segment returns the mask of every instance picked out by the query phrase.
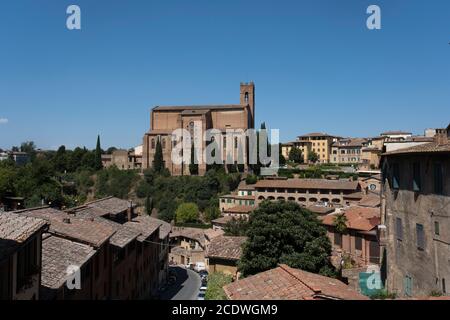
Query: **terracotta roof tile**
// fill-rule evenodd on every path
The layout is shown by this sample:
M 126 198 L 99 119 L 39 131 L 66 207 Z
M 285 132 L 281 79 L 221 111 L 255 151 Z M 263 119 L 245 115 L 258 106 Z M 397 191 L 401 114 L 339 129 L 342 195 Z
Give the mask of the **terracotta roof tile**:
M 447 143 L 443 144 L 439 144 L 435 142 L 418 145 L 412 147 L 399 149 L 389 152 L 383 154 L 384 156 L 395 155 L 405 154 L 416 153 L 450 153 L 450 141 Z
M 206 256 L 212 258 L 218 258 L 232 260 L 239 260 L 242 254 L 242 246 L 247 239 L 247 237 L 227 236 L 220 236 L 211 240 L 211 241 L 208 245 L 207 249 Z
M 63 286 L 67 278 L 67 269 L 70 265 L 74 265 L 81 267 L 97 252 L 90 246 L 54 236 L 51 236 L 43 240 L 42 245 L 42 286 L 53 289 L 57 289 Z
M 256 183 L 255 186 L 256 189 L 261 188 L 288 188 L 311 189 L 321 189 L 344 190 L 352 190 L 356 191 L 358 188 L 358 181 L 338 180 L 314 179 L 288 179 L 286 180 L 261 180 Z
M 380 224 L 380 208 L 375 208 L 354 206 L 349 208 L 344 211 L 344 215 L 346 216 L 347 220 L 347 227 L 354 230 L 367 231 L 373 230 L 376 226 Z M 323 224 L 331 226 L 334 226 L 334 219 L 337 214 L 330 214 L 320 218 Z
M 16 211 L 16 212 L 24 216 L 39 218 L 46 220 L 50 225 L 49 232 L 52 234 L 58 235 L 84 243 L 92 245 L 96 248 L 100 246 L 110 238 L 115 232 L 114 228 L 108 224 L 103 222 L 90 219 L 85 219 L 71 215 L 66 212 L 47 207 L 31 209 Z
M 244 205 L 239 205 L 226 209 L 224 209 L 223 212 L 228 213 L 232 213 L 247 214 L 256 209 L 254 208 L 256 207 Z
M 137 239 L 139 241 L 143 241 L 147 239 L 149 237 L 155 232 L 157 232 L 162 224 L 162 221 L 157 219 L 152 218 L 148 216 L 138 216 L 127 222 L 123 225 L 134 230 L 138 231 L 140 234 Z
M 0 215 L 0 261 L 11 254 L 19 246 L 33 235 L 47 226 L 47 222 L 44 220 L 36 218 L 23 216 L 12 212 L 2 212 Z
M 224 290 L 228 298 L 232 300 L 303 300 L 326 299 L 353 300 L 364 300 L 369 299 L 337 279 L 325 277 L 298 269 L 291 268 L 286 265 L 281 265 L 278 267 L 237 281 L 225 286 Z

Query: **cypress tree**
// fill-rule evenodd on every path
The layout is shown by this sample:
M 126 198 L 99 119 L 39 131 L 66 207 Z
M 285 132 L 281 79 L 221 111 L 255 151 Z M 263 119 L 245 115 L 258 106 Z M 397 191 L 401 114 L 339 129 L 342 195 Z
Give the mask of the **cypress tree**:
M 100 137 L 98 134 L 97 141 L 95 152 L 95 169 L 98 170 L 102 169 L 103 165 L 102 164 L 101 154 L 102 154 L 100 142 Z
M 196 158 L 195 150 L 194 145 L 194 143 L 192 143 L 191 152 L 191 162 L 190 160 L 189 168 L 191 175 L 197 175 L 198 173 L 198 164 L 195 164 Z
M 164 168 L 164 164 L 162 148 L 161 143 L 159 139 L 157 139 L 156 147 L 155 152 L 153 166 L 153 168 L 155 172 L 160 173 L 162 172 Z

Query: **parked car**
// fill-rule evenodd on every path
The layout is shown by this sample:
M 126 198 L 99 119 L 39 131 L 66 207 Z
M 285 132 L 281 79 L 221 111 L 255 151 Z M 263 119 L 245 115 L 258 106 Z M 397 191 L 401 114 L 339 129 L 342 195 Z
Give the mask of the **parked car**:
M 207 277 L 208 275 L 208 271 L 204 270 L 202 270 L 198 272 L 201 277 L 204 278 L 202 277 Z
M 205 297 L 206 291 L 203 291 L 201 289 L 198 295 L 197 300 L 205 300 Z
M 197 262 L 194 267 L 194 270 L 198 272 L 205 271 L 206 271 L 206 266 L 204 262 Z
M 206 287 L 208 282 L 208 281 L 207 277 L 205 277 L 201 279 L 201 285 Z
M 202 291 L 206 292 L 207 288 L 207 287 L 202 285 L 200 288 L 201 293 Z
M 189 263 L 185 265 L 185 268 L 188 269 L 194 270 L 195 266 L 195 264 L 191 263 Z

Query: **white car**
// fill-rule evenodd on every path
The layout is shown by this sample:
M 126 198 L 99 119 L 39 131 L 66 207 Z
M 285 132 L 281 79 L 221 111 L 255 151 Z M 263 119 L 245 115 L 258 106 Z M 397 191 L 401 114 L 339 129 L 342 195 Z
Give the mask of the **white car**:
M 200 292 L 206 292 L 207 288 L 206 286 L 202 286 L 201 288 L 200 286 Z
M 204 262 L 197 262 L 194 267 L 194 269 L 197 273 L 198 272 L 206 270 L 206 266 Z

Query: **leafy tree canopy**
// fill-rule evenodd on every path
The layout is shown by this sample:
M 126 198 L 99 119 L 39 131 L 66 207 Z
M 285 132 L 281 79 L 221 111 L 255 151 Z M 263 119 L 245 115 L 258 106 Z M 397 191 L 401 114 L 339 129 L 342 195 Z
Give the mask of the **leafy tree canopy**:
M 246 276 L 254 274 L 274 268 L 280 263 L 284 263 L 292 267 L 326 275 L 332 275 L 334 271 L 329 259 L 331 252 L 331 245 L 324 228 L 320 223 L 315 214 L 292 202 L 271 202 L 265 201 L 256 210 L 251 213 L 247 234 L 249 238 L 244 247 L 243 254 L 239 264 L 239 270 Z

